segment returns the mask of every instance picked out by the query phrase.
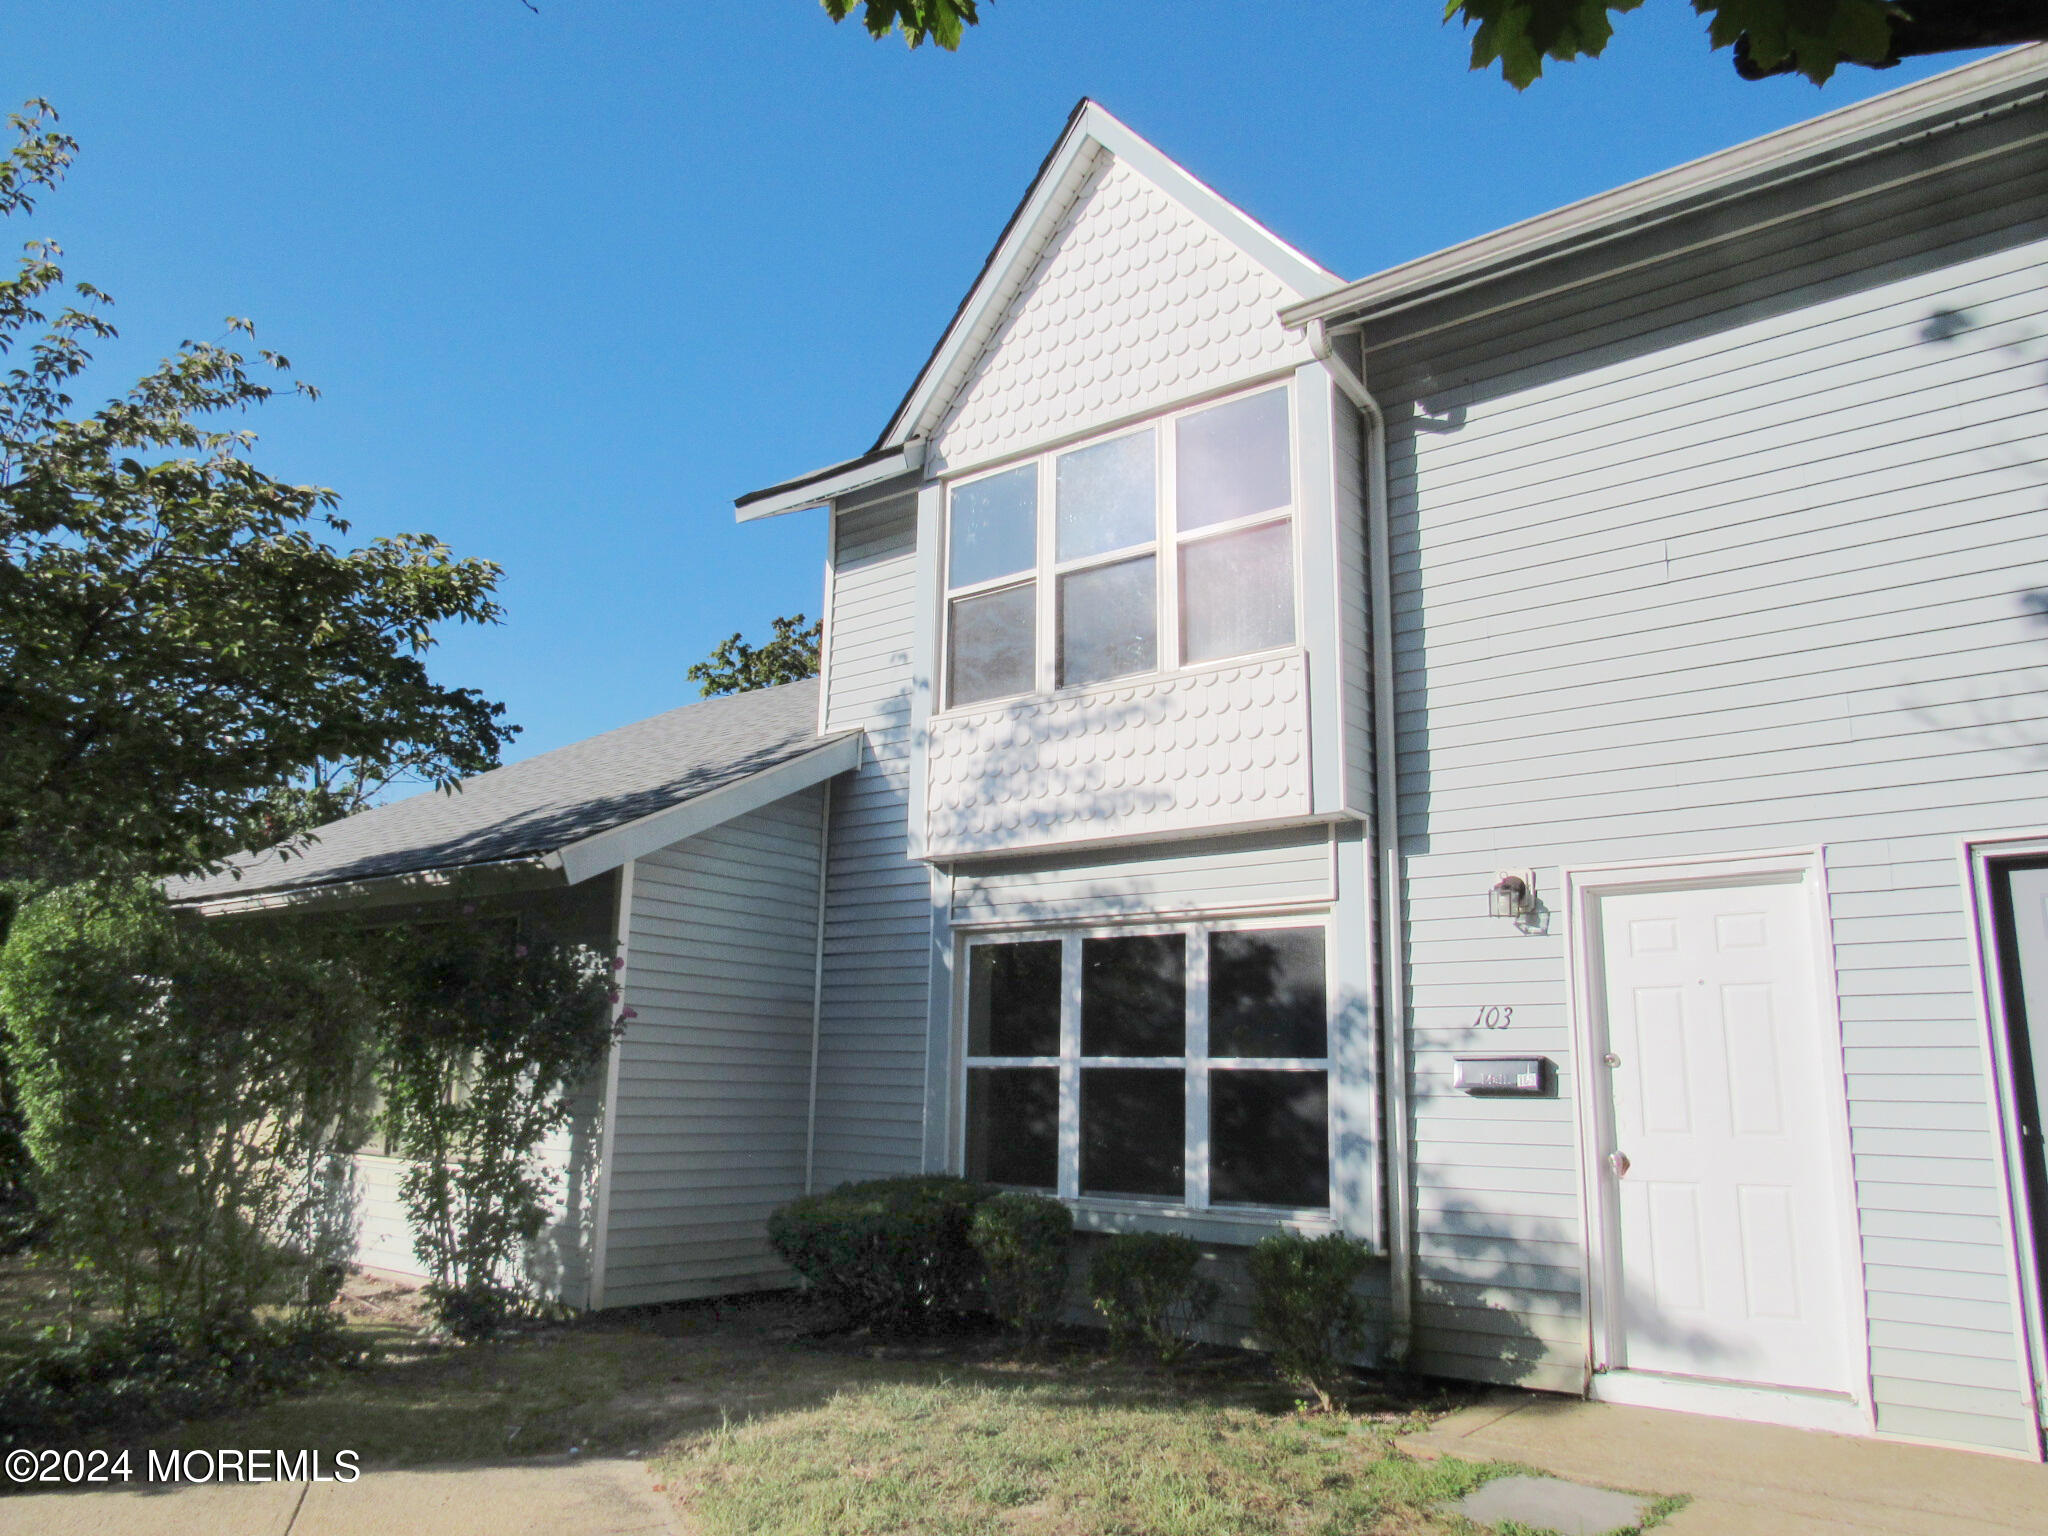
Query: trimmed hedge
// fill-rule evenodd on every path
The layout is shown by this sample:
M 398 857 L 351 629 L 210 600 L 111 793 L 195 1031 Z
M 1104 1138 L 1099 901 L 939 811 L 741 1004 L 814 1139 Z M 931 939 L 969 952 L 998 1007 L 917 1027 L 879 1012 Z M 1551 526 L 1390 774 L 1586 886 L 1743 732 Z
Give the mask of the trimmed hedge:
M 772 1247 L 820 1298 L 840 1308 L 852 1322 L 887 1331 L 920 1331 L 941 1317 L 966 1310 L 981 1266 L 969 1238 L 971 1218 L 990 1192 L 982 1186 L 945 1174 L 884 1179 L 844 1185 L 828 1193 L 803 1197 L 775 1211 L 767 1224 Z
M 1312 1392 L 1325 1412 L 1333 1406 L 1332 1389 L 1344 1378 L 1349 1358 L 1362 1345 L 1368 1312 L 1353 1288 L 1373 1261 L 1372 1249 L 1354 1237 L 1335 1233 L 1312 1239 L 1285 1231 L 1263 1239 L 1250 1251 L 1248 1266 L 1253 1288 L 1254 1327 L 1271 1352 L 1275 1366 L 1285 1379 Z
M 992 1313 L 1030 1339 L 1041 1338 L 1056 1322 L 1065 1296 L 1073 1222 L 1071 1211 L 1056 1199 L 1032 1193 L 1008 1192 L 992 1195 L 974 1212 L 969 1239 L 984 1264 L 986 1294 Z
M 1088 1281 L 1092 1302 L 1108 1323 L 1113 1345 L 1121 1350 L 1137 1338 L 1149 1343 L 1163 1360 L 1171 1362 L 1192 1346 L 1192 1331 L 1216 1304 L 1219 1292 L 1214 1282 L 1195 1275 L 1201 1252 L 1194 1240 L 1180 1235 L 1141 1233 L 1116 1235 L 1104 1239 L 1091 1256 Z

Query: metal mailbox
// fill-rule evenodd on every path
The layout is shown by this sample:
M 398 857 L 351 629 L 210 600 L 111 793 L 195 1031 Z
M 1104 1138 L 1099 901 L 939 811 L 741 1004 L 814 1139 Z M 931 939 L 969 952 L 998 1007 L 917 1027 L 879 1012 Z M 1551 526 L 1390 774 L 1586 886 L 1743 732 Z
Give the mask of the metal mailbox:
M 1544 1096 L 1549 1092 L 1551 1079 L 1549 1059 L 1539 1056 L 1462 1056 L 1454 1058 L 1453 1088 L 1473 1095 Z

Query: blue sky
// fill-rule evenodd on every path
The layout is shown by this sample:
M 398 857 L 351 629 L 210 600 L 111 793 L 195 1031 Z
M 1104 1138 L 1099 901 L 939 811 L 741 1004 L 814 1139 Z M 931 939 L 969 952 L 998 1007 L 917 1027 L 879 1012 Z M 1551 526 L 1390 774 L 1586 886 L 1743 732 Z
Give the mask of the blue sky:
M 830 25 L 815 0 L 751 0 L 715 7 L 647 0 L 359 0 L 343 7 L 300 0 L 68 1 L 10 7 L 0 68 L 6 98 L 49 97 L 83 148 L 69 183 L 8 236 L 57 238 L 72 272 L 112 292 L 122 333 L 93 382 L 106 394 L 186 337 L 218 338 L 225 315 L 246 316 L 324 395 L 261 412 L 259 462 L 274 473 L 335 487 L 358 536 L 421 529 L 505 566 L 506 624 L 446 635 L 435 670 L 507 702 L 525 756 L 690 700 L 686 668 L 734 629 L 764 636 L 773 614 L 819 607 L 822 514 L 735 526 L 731 497 L 865 450 L 909 382 L 1078 97 L 1090 94 L 1230 198 L 1348 279 L 1963 62 L 1966 56 L 1842 74 L 1822 91 L 1797 78 L 1742 84 L 1682 0 L 1649 0 L 1599 61 L 1559 67 L 1525 94 L 1465 69 L 1466 42 L 1429 0 L 1292 0 L 1264 7 L 1191 0 L 985 0 L 985 23 L 954 56 Z

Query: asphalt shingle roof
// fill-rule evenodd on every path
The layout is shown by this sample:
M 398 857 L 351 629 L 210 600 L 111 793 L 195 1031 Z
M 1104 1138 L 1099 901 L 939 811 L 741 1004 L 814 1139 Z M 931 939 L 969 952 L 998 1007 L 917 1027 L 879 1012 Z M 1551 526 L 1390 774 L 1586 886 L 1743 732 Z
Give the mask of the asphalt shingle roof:
M 450 793 L 431 791 L 365 811 L 316 830 L 314 843 L 286 857 L 273 850 L 238 856 L 223 872 L 170 885 L 173 901 L 190 902 L 457 868 L 551 853 L 578 841 L 672 807 L 784 763 L 837 738 L 818 734 L 819 683 L 811 680 L 699 702 L 481 774 Z

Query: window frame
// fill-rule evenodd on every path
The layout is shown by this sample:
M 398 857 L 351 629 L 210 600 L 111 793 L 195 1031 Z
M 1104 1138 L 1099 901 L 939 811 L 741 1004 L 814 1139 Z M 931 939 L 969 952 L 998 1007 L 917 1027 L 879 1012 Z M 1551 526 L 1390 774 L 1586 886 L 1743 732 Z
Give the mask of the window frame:
M 1293 652 L 1301 647 L 1304 617 L 1300 406 L 1290 373 L 1266 378 L 1141 420 L 987 466 L 944 483 L 935 579 L 938 585 L 936 716 L 969 712 L 1041 697 L 1071 695 Z M 1277 524 L 1289 529 L 1292 639 L 1279 645 L 1198 661 L 1187 660 L 1183 626 L 1182 553 L 1187 547 Z M 1276 390 L 1286 398 L 1289 501 L 1286 505 L 1185 531 L 1178 526 L 1177 430 L 1182 419 Z M 1087 683 L 1063 683 L 1060 679 L 1059 593 L 1062 579 L 1076 573 L 1149 556 L 1154 560 L 1155 659 L 1152 668 Z M 1058 554 L 1057 462 L 1065 455 L 1150 431 L 1154 439 L 1154 521 L 1151 539 L 1111 551 L 1061 560 Z M 957 704 L 952 701 L 954 603 L 1035 583 L 1033 688 Z M 1036 468 L 1035 561 L 1021 571 L 953 587 L 948 578 L 954 496 L 961 490 L 1030 464 Z
M 1339 1229 L 1338 984 L 1337 933 L 1332 913 L 1316 912 L 1001 929 L 961 934 L 955 976 L 955 1080 L 951 1167 L 966 1170 L 969 1071 L 985 1068 L 1057 1069 L 1056 1183 L 1049 1193 L 1078 1210 L 1240 1222 L 1268 1228 L 1276 1223 L 1318 1230 Z M 1325 1152 L 1330 1183 L 1323 1206 L 1308 1207 L 1212 1202 L 1209 1160 L 1210 1082 L 1213 1072 L 1255 1070 L 1321 1072 L 1326 1089 Z M 1210 934 L 1308 928 L 1322 932 L 1326 1054 L 1320 1057 L 1215 1057 L 1208 1055 Z M 1183 1084 L 1182 1198 L 1083 1192 L 1080 1185 L 1081 1142 L 1080 1089 L 1083 1069 L 1121 1067 L 1179 1073 Z M 1184 1053 L 1180 1057 L 1084 1056 L 1081 1052 L 1082 945 L 1090 938 L 1180 935 L 1186 942 Z M 1053 1057 L 973 1056 L 967 1049 L 974 950 L 982 946 L 1061 941 L 1060 1053 Z

